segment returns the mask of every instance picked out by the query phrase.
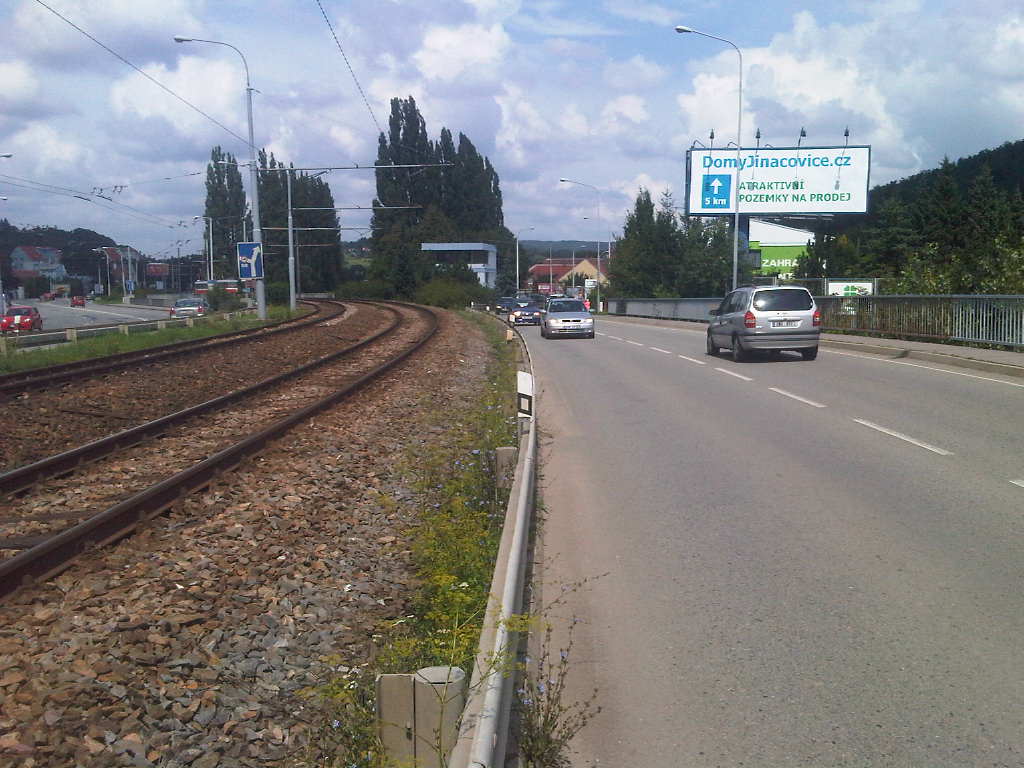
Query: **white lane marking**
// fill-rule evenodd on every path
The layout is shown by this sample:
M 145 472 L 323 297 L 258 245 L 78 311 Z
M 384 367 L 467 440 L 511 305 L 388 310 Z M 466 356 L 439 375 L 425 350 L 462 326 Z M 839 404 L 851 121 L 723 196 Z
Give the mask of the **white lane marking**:
M 679 354 L 678 357 L 680 358 L 699 365 L 706 365 L 706 362 L 694 358 Z
M 638 346 L 644 346 L 642 343 L 634 341 L 628 340 L 626 340 L 627 343 Z
M 607 334 L 601 332 L 597 332 L 597 335 L 602 336 L 607 336 Z
M 666 354 L 672 354 L 670 351 L 655 347 L 651 346 L 647 347 L 654 351 L 660 352 Z
M 861 359 L 872 360 L 892 364 L 919 368 L 986 381 L 1003 384 L 1024 389 L 1024 384 L 1006 381 L 978 375 L 960 372 L 914 363 L 897 360 L 893 360 L 867 355 L 863 355 L 837 351 L 833 350 L 824 350 L 831 354 L 853 357 Z
M 804 403 L 817 408 L 824 408 L 828 406 L 802 397 L 781 389 L 770 387 L 769 389 L 779 394 Z
M 615 340 L 617 340 L 622 341 L 623 339 L 619 337 L 609 335 L 608 338 Z
M 918 440 L 899 432 L 894 431 L 868 421 L 854 418 L 853 421 L 896 438 L 900 439 L 940 455 L 948 456 L 954 454 L 951 452 Z
M 149 315 L 144 316 L 129 314 L 122 312 L 115 312 L 96 309 L 92 307 L 81 308 L 68 306 L 70 307 L 54 307 L 54 309 L 65 309 L 77 312 L 83 312 L 88 314 L 109 315 L 116 317 L 126 318 L 138 320 L 143 320 L 152 317 L 152 319 L 164 319 Z
M 749 377 L 745 376 L 723 368 L 718 367 L 714 369 L 716 370 L 734 377 L 747 381 L 753 381 L 753 379 Z
M 1020 487 L 1024 488 L 1024 479 L 1020 480 L 1010 480 L 1009 482 Z
M 607 316 L 603 316 L 601 322 L 613 325 L 627 326 L 633 328 L 640 327 L 651 329 L 676 333 L 681 332 L 695 333 L 705 335 L 706 331 L 703 329 L 694 329 L 683 327 L 669 327 L 643 323 L 631 323 L 613 320 Z M 696 321 L 680 321 L 683 322 L 698 322 Z

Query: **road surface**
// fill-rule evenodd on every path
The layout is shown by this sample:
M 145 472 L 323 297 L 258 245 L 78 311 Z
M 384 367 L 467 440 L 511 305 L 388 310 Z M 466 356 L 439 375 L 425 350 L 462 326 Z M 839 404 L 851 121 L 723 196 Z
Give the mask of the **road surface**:
M 598 686 L 603 711 L 577 739 L 574 765 L 711 767 L 1024 766 L 1024 379 L 822 349 L 816 362 L 793 355 L 741 364 L 705 355 L 703 332 L 598 319 L 596 340 L 544 340 L 532 328 L 525 331 L 538 377 L 545 521 L 539 551 L 542 602 L 551 603 L 565 585 L 606 573 L 552 612 L 579 618 L 570 684 L 578 697 Z
M 28 300 L 23 303 L 37 306 L 43 318 L 43 329 L 48 331 L 71 327 L 77 327 L 102 324 L 113 324 L 143 320 L 151 320 L 166 319 L 167 309 L 144 308 L 113 304 L 102 304 L 87 300 L 85 307 L 71 307 L 67 298 L 50 301 L 42 301 Z

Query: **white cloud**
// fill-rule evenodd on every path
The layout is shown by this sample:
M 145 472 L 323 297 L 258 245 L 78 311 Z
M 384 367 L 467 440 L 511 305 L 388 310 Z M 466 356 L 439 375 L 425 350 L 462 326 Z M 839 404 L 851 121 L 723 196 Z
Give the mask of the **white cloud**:
M 244 76 L 239 62 L 184 56 L 178 60 L 178 69 L 170 70 L 161 63 L 142 68 L 146 73 L 243 137 L 246 129 L 246 108 L 244 98 Z M 145 118 L 162 118 L 181 133 L 207 132 L 211 129 L 221 131 L 214 124 L 161 89 L 138 73 L 133 73 L 112 84 L 110 91 L 110 102 L 114 113 L 120 116 L 136 115 Z
M 497 147 L 506 154 L 507 158 L 518 165 L 524 165 L 527 161 L 526 145 L 549 136 L 550 127 L 539 111 L 526 97 L 525 91 L 521 87 L 509 85 L 497 98 L 502 114 L 502 121 L 496 140 Z
M 680 13 L 674 9 L 656 3 L 639 0 L 605 0 L 604 7 L 610 12 L 625 19 L 667 26 L 679 23 Z
M 30 99 L 38 93 L 39 87 L 38 79 L 24 62 L 16 61 L 0 62 L 0 104 L 14 104 Z
M 609 102 L 602 111 L 602 126 L 611 132 L 616 132 L 629 129 L 645 122 L 650 118 L 645 101 L 642 97 L 632 94 L 627 94 L 618 97 Z
M 566 133 L 576 136 L 587 136 L 590 132 L 589 122 L 577 105 L 571 103 L 562 111 L 559 117 L 559 125 Z
M 522 4 L 520 0 L 465 0 L 474 10 L 478 19 L 485 23 L 501 22 L 513 17 L 520 12 Z
M 662 82 L 667 75 L 667 70 L 663 67 L 645 57 L 641 54 L 637 54 L 626 61 L 609 61 L 605 67 L 604 74 L 605 81 L 612 87 L 621 90 L 634 90 L 652 87 Z
M 428 79 L 447 81 L 488 78 L 497 74 L 498 68 L 510 44 L 510 38 L 500 25 L 485 26 L 472 24 L 455 27 L 433 26 L 425 32 L 422 48 L 412 56 L 423 75 Z
M 41 123 L 31 123 L 14 134 L 5 147 L 19 158 L 30 158 L 34 166 L 33 172 L 39 175 L 54 174 L 58 177 L 64 176 L 76 170 L 75 166 L 87 160 L 90 154 L 84 147 L 70 136 L 60 133 L 52 126 Z

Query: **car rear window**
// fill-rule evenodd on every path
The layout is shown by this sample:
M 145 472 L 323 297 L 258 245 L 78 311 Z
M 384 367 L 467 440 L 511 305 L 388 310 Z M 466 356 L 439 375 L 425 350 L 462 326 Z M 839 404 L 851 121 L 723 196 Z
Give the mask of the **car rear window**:
M 787 311 L 808 310 L 812 308 L 813 302 L 808 292 L 803 289 L 780 289 L 782 290 L 760 291 L 755 292 L 753 302 L 754 308 L 761 311 Z
M 12 317 L 31 314 L 31 310 L 29 307 L 19 306 L 12 306 L 7 309 L 5 316 Z

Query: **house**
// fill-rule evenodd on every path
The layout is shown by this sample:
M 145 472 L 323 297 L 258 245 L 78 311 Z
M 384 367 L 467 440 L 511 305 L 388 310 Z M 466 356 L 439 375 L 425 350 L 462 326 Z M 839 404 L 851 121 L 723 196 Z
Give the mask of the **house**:
M 586 279 L 598 279 L 598 271 L 593 261 L 589 258 L 572 259 L 552 258 L 531 266 L 528 271 L 528 287 L 538 293 L 555 293 L 560 291 L 561 287 L 572 285 L 583 286 Z M 602 259 L 599 279 L 602 286 L 608 282 L 608 259 Z
M 41 246 L 17 246 L 12 250 L 9 258 L 14 276 L 22 281 L 29 279 L 42 277 L 54 281 L 63 281 L 67 276 L 66 269 L 61 262 L 62 251 L 56 248 Z

